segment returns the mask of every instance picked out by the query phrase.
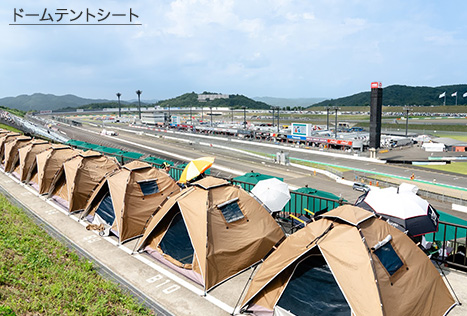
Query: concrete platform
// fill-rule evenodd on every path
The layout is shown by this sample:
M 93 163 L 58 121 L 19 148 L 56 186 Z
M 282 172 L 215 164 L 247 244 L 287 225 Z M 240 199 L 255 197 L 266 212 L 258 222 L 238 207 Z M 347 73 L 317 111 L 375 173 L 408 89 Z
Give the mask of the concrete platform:
M 228 315 L 234 313 L 234 308 L 251 274 L 252 269 L 247 270 L 219 286 L 206 295 L 200 286 L 162 266 L 146 254 L 133 253 L 136 240 L 120 246 L 114 237 L 100 237 L 95 231 L 87 231 L 85 227 L 87 223 L 80 221 L 76 215 L 70 215 L 52 202 L 38 195 L 36 191 L 27 185 L 21 184 L 11 176 L 0 172 L 0 187 L 25 208 L 50 225 L 57 233 L 80 249 L 99 264 L 111 270 L 119 277 L 139 290 L 146 300 L 156 303 L 166 310 L 165 314 L 182 315 Z M 446 268 L 443 269 L 461 302 L 467 302 L 467 274 Z M 467 308 L 463 305 L 454 308 L 449 314 L 455 316 L 467 315 Z

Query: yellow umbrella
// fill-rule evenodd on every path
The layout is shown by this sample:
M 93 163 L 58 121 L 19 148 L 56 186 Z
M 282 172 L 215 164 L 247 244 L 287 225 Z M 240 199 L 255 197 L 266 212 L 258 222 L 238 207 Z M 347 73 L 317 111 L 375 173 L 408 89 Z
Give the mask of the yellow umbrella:
M 179 181 L 181 183 L 185 183 L 195 178 L 211 167 L 214 162 L 215 158 L 216 157 L 202 157 L 192 161 L 186 166 L 181 175 Z

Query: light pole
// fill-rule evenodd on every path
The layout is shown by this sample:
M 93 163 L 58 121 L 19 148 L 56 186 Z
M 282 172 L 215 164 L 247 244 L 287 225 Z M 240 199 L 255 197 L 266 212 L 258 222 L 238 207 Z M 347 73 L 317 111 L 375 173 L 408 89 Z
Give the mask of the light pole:
M 327 115 L 327 131 L 329 131 L 329 118 L 330 106 L 328 106 L 326 107 Z
M 402 109 L 406 111 L 406 126 L 405 135 L 407 138 L 408 134 L 408 125 L 409 115 L 408 117 L 410 109 L 408 106 L 407 106 Z
M 272 107 L 272 127 L 274 127 L 274 123 L 275 109 L 276 108 Z
M 280 112 L 280 107 L 277 107 L 277 131 L 279 134 L 280 128 L 280 124 L 279 122 L 280 118 L 280 114 L 279 110 Z
M 170 104 L 168 104 L 168 109 L 169 113 L 168 111 L 169 116 L 168 119 L 168 124 L 170 128 L 171 120 L 171 111 Z
M 213 122 L 212 119 L 213 121 L 212 114 L 212 106 L 208 107 L 210 108 L 210 124 L 211 128 L 213 126 Z
M 193 122 L 192 107 L 192 106 L 190 103 L 190 122 L 193 128 L 194 123 L 193 125 Z
M 243 108 L 244 114 L 244 122 L 243 120 L 244 129 L 246 129 L 246 107 L 245 106 L 241 107 Z
M 233 125 L 233 116 L 234 110 L 232 106 L 231 111 L 231 122 Z
M 142 91 L 141 90 L 137 90 L 136 93 L 138 96 L 138 106 L 139 118 L 141 121 L 141 109 L 140 96 L 142 93 Z
M 338 122 L 337 116 L 339 108 L 340 107 L 335 106 L 334 108 L 335 112 L 335 137 L 337 140 L 337 136 Z
M 116 93 L 117 97 L 118 97 L 119 111 L 119 118 L 121 118 L 121 105 L 120 101 L 121 93 Z

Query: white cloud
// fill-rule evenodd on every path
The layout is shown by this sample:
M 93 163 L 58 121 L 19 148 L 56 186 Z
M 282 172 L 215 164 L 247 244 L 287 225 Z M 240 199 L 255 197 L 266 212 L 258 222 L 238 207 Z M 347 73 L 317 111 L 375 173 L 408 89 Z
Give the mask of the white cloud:
M 78 6 L 114 10 L 132 7 L 140 16 L 141 26 L 99 27 L 28 27 L 10 26 L 13 8 L 18 4 L 9 0 L 0 5 L 1 24 L 0 53 L 0 96 L 23 93 L 40 87 L 46 93 L 48 88 L 98 98 L 103 92 L 114 96 L 114 90 L 127 86 L 131 95 L 135 88 L 143 89 L 147 98 L 165 98 L 196 89 L 255 95 L 304 96 L 337 96 L 358 92 L 378 76 L 385 84 L 423 81 L 426 85 L 466 81 L 462 74 L 444 70 L 458 67 L 465 62 L 466 26 L 458 21 L 466 21 L 465 3 L 459 0 L 445 5 L 416 0 L 409 2 L 400 1 L 325 0 L 315 1 L 293 0 L 184 0 L 162 1 L 137 0 L 132 2 L 124 1 L 80 1 Z M 28 8 L 72 6 L 61 1 L 43 0 L 28 4 Z M 41 79 L 40 85 L 24 78 Z

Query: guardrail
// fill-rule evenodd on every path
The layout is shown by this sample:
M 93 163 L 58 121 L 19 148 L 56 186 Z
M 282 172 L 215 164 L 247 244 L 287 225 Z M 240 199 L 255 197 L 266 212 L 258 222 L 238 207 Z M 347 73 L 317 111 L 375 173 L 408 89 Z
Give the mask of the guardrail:
M 445 202 L 452 203 L 464 206 L 467 206 L 467 194 L 465 194 L 465 199 L 461 192 L 461 198 L 454 197 L 439 193 L 426 191 L 419 188 L 417 194 L 424 198 L 433 199 L 437 200 L 441 202 Z M 398 187 L 399 184 L 386 181 L 362 172 L 354 172 L 355 181 L 362 181 L 362 179 L 364 183 L 369 183 L 374 185 L 376 184 L 381 187 Z
M 467 226 L 440 221 L 439 224 L 439 229 L 437 233 L 428 234 L 427 238 L 433 241 L 433 246 L 426 251 L 431 255 L 431 259 L 442 263 L 450 267 L 461 270 L 467 271 L 466 240 L 467 242 Z
M 309 214 L 304 210 L 306 209 L 314 213 L 329 211 L 341 205 L 350 204 L 350 203 L 343 200 L 344 199 L 335 200 L 327 198 L 315 196 L 304 193 L 291 191 L 290 193 L 291 197 L 290 201 L 289 201 L 278 215 L 283 217 L 289 215 L 299 216 Z M 248 192 L 256 185 L 251 183 L 234 180 L 229 181 L 234 185 L 238 185 Z
M 456 269 L 467 271 L 467 260 L 465 248 L 467 241 L 467 226 L 440 221 L 439 224 L 439 229 L 437 233 L 428 234 L 426 238 L 432 241 L 432 247 L 426 251 L 431 257 L 431 259 Z M 311 195 L 305 193 L 290 191 L 291 199 L 280 212 L 275 215 L 279 222 L 286 220 L 284 229 L 288 230 L 292 234 L 296 228 L 293 220 L 290 220 L 290 215 L 297 217 L 308 214 L 306 209 L 316 214 L 316 213 L 329 211 L 341 205 L 352 204 L 342 199 L 337 200 Z M 232 184 L 240 186 L 249 193 L 255 185 L 247 182 L 233 180 L 229 180 Z M 172 166 L 169 173 L 172 178 L 178 180 L 183 172 L 184 168 L 175 166 Z M 147 162 L 155 167 L 162 168 L 162 164 Z M 142 161 L 142 159 L 134 159 Z

